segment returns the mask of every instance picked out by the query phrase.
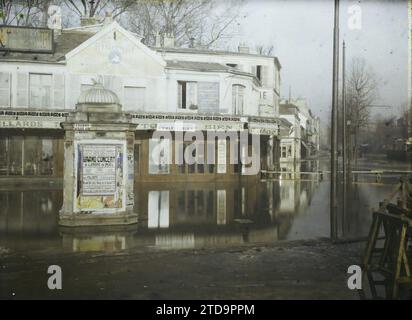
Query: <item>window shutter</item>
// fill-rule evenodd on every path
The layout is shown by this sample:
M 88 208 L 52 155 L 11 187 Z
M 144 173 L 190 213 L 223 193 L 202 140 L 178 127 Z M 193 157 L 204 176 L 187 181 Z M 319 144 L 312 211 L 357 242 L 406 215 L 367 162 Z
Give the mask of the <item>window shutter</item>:
M 11 80 L 11 76 L 9 72 L 0 72 L 0 107 L 9 107 L 10 105 L 10 98 Z
M 182 83 L 178 83 L 178 108 L 182 108 Z
M 28 74 L 26 73 L 17 73 L 17 97 L 16 104 L 17 102 L 17 107 L 28 107 Z
M 64 74 L 54 74 L 53 79 L 53 86 L 54 102 L 53 107 L 58 108 L 64 108 L 65 106 L 65 81 Z
M 255 76 L 257 76 L 257 67 L 256 66 L 252 66 L 251 69 L 251 73 Z
M 187 108 L 190 108 L 191 105 L 197 105 L 197 83 L 195 82 L 187 82 Z
M 266 66 L 262 66 L 261 69 L 261 77 L 262 81 L 261 79 L 262 86 L 268 86 L 269 79 L 268 76 L 268 67 Z

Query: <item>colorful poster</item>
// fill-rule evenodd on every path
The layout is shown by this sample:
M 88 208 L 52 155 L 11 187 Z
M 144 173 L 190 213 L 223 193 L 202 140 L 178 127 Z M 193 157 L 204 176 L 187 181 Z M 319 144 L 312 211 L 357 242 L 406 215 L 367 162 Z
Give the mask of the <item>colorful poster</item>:
M 83 195 L 113 195 L 116 190 L 116 146 L 92 145 L 83 145 L 82 170 L 83 185 L 82 192 Z

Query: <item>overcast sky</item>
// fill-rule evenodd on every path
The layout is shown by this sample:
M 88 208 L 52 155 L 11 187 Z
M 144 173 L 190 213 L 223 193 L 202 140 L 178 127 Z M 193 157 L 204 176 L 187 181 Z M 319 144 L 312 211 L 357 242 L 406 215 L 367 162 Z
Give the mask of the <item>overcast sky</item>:
M 274 53 L 279 59 L 282 65 L 281 76 L 282 80 L 281 95 L 287 99 L 290 85 L 293 97 L 301 96 L 307 98 L 310 108 L 325 122 L 330 116 L 332 68 L 333 22 L 333 10 L 334 2 L 329 0 L 308 1 L 290 0 L 249 0 L 244 7 L 245 15 L 241 18 L 239 33 L 233 40 L 233 45 L 245 40 L 253 49 L 256 44 L 275 45 Z M 347 65 L 353 56 L 363 57 L 375 72 L 379 85 L 379 99 L 376 103 L 394 106 L 395 110 L 374 109 L 374 113 L 388 113 L 396 112 L 402 103 L 407 102 L 408 86 L 408 28 L 407 1 L 378 1 L 374 0 L 360 1 L 341 1 L 340 18 L 340 42 L 344 39 L 347 45 Z M 354 4 L 360 5 L 362 16 L 362 30 L 350 30 L 347 22 L 350 16 L 347 9 Z

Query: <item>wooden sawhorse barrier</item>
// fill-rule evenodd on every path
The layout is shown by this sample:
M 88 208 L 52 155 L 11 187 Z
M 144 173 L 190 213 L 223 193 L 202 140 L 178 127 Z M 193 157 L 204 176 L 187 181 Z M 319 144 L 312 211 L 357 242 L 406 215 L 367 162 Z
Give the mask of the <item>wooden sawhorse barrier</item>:
M 408 216 L 411 210 L 406 209 L 406 205 L 410 197 L 410 186 L 406 183 L 402 181 L 390 198 L 381 204 L 379 211 L 374 212 L 363 262 L 363 271 L 369 273 L 375 271 L 381 272 L 392 284 L 392 290 L 390 298 L 394 299 L 398 298 L 399 290 L 399 286 L 405 284 L 412 284 L 412 280 L 408 256 L 408 243 L 411 238 L 412 219 Z M 402 198 L 398 198 L 397 206 L 388 202 L 399 192 Z M 377 247 L 378 238 L 380 235 L 381 228 L 383 232 L 383 247 Z

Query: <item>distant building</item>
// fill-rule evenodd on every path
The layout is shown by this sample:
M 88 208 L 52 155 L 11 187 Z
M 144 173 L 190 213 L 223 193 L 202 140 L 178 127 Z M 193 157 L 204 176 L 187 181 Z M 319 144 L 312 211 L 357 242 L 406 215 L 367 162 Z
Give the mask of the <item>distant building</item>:
M 312 114 L 311 110 L 307 106 L 305 99 L 296 99 L 289 101 L 282 101 L 279 110 L 280 118 L 285 120 L 291 124 L 289 130 L 281 130 L 281 149 L 280 162 L 282 171 L 286 171 L 299 172 L 301 159 L 312 159 L 317 156 L 320 149 L 320 119 Z

